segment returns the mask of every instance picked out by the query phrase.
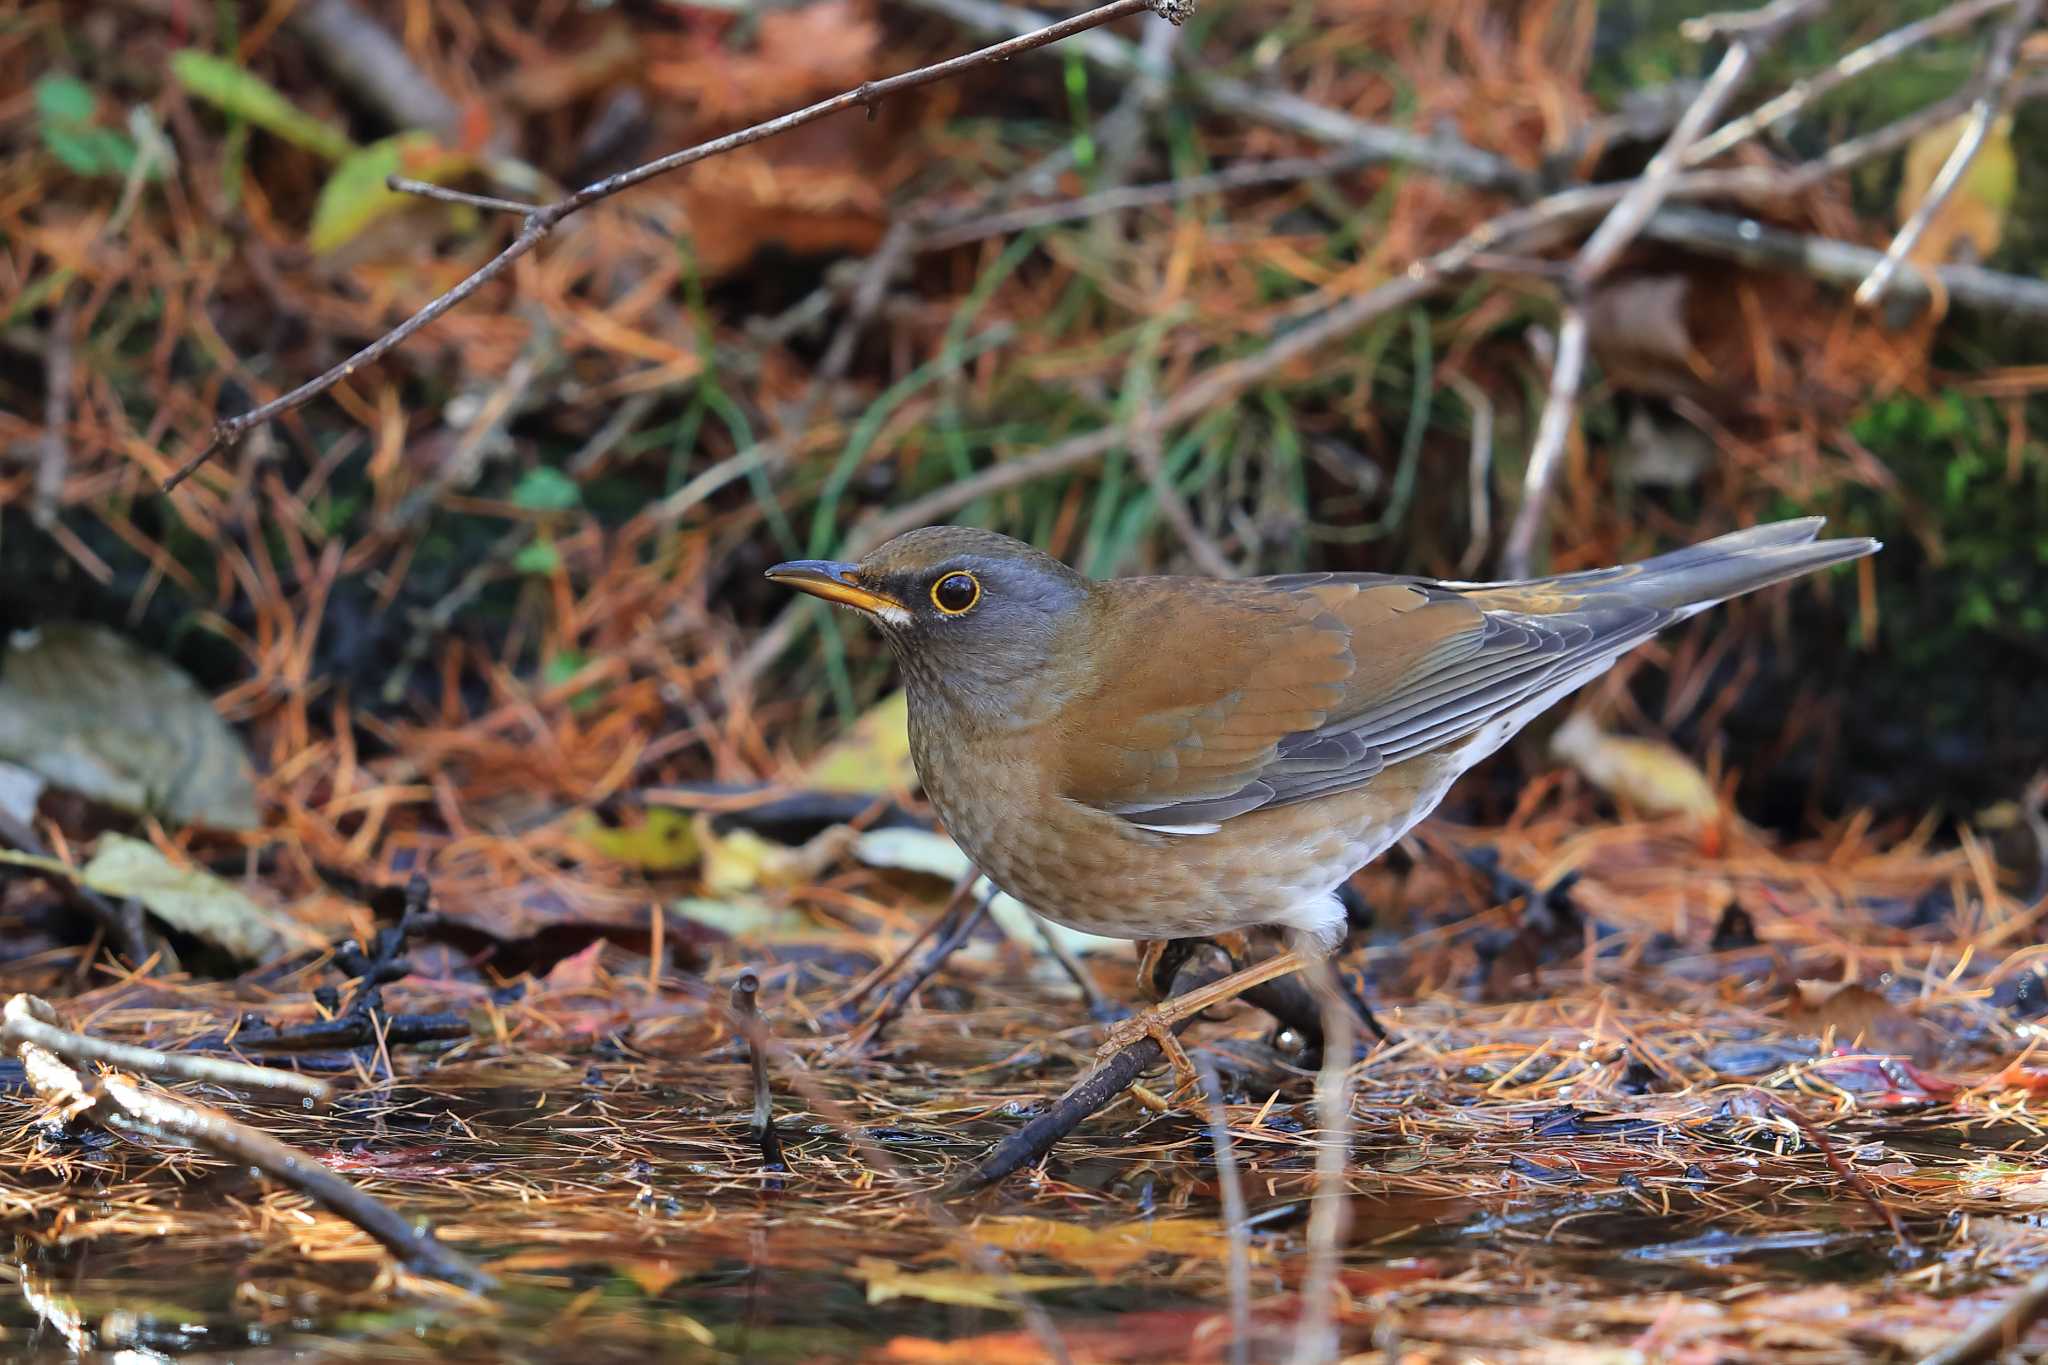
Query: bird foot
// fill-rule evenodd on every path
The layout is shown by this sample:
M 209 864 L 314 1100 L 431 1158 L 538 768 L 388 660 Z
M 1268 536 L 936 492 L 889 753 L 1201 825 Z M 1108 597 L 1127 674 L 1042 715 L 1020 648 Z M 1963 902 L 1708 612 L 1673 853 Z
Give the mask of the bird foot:
M 1157 1010 L 1149 1010 L 1119 1021 L 1106 1030 L 1103 1043 L 1098 1049 L 1096 1057 L 1098 1066 L 1131 1046 L 1148 1038 L 1157 1044 L 1177 1075 L 1174 1095 L 1196 1086 L 1199 1075 L 1167 1019 Z

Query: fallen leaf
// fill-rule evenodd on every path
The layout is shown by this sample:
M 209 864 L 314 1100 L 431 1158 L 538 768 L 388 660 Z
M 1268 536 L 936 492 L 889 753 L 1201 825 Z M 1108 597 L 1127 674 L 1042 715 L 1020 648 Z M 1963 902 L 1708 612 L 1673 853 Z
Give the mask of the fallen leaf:
M 1020 1295 L 1093 1285 L 1091 1278 L 1005 1274 L 993 1275 L 958 1269 L 912 1272 L 881 1258 L 863 1257 L 856 1262 L 851 1275 L 867 1284 L 867 1301 L 871 1306 L 904 1296 L 947 1305 L 1016 1311 Z
M 649 806 L 627 814 L 615 825 L 588 811 L 580 813 L 570 828 L 571 838 L 595 856 L 654 873 L 677 871 L 696 865 L 700 853 L 691 814 L 673 807 Z
M 1090 1272 L 1098 1278 L 1108 1278 L 1156 1254 L 1227 1260 L 1230 1253 L 1228 1237 L 1214 1221 L 1199 1219 L 1151 1219 L 1101 1227 L 1022 1215 L 988 1218 L 973 1225 L 977 1239 L 1008 1252 L 1041 1255 Z
M 476 162 L 472 156 L 445 148 L 431 133 L 415 130 L 395 135 L 352 151 L 338 162 L 318 195 L 308 233 L 309 246 L 316 252 L 326 256 L 351 242 L 382 217 L 421 205 L 420 198 L 392 190 L 385 184 L 388 176 L 397 175 L 434 184 L 446 184 L 474 170 Z
M 278 90 L 246 68 L 224 58 L 196 49 L 186 49 L 173 53 L 169 61 L 172 75 L 186 90 L 236 118 L 243 119 L 295 145 L 331 160 L 343 158 L 354 150 L 354 143 L 343 131 L 297 108 Z
M 253 771 L 237 736 L 185 672 L 97 626 L 59 624 L 17 634 L 0 657 L 0 756 L 39 774 L 51 784 L 117 809 L 158 816 L 171 824 L 242 830 L 258 827 Z
M 1552 735 L 1551 753 L 1571 763 L 1590 783 L 1646 815 L 1687 815 L 1703 823 L 1720 818 L 1720 802 L 1706 776 L 1690 758 L 1664 742 L 1612 735 L 1599 730 L 1587 711 L 1577 711 Z
M 201 869 L 175 866 L 152 844 L 113 833 L 101 835 L 93 856 L 77 876 L 82 885 L 107 896 L 136 899 L 164 923 L 216 945 L 246 961 L 265 961 L 294 949 L 320 946 L 320 937 L 286 917 L 261 907 L 233 885 Z
M 1873 1051 L 1910 1055 L 1926 1043 L 1927 1026 L 1878 992 L 1857 982 L 1796 981 L 1793 1006 L 1786 1012 L 1786 1025 L 1798 1032 L 1818 1036 L 1832 1029 L 1840 1046 L 1863 1047 Z
M 1907 258 L 1921 265 L 1938 265 L 1952 261 L 1982 262 L 1997 249 L 2017 189 L 2018 165 L 2012 141 L 2013 117 L 2008 112 L 1995 119 L 1983 144 L 1957 184 L 1935 213 Z M 1969 123 L 1971 117 L 1965 113 L 1922 134 L 1908 145 L 1895 209 L 1901 224 L 1920 207 Z
M 844 736 L 821 752 L 804 772 L 800 783 L 809 789 L 879 795 L 907 791 L 918 784 L 910 752 L 907 721 L 907 693 L 898 690 L 874 705 L 852 725 Z

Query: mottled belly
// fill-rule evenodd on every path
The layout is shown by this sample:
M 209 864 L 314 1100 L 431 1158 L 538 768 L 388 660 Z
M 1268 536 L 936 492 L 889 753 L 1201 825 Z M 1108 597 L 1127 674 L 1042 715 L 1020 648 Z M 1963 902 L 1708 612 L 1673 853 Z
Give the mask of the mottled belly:
M 1356 870 L 1380 855 L 1441 800 L 1456 772 L 1453 765 L 1426 757 L 1387 769 L 1365 789 L 1235 817 L 1213 834 L 1163 835 L 1048 793 L 1023 801 L 1018 791 L 963 791 L 927 782 L 927 791 L 954 839 L 995 884 L 1048 918 L 1084 932 L 1135 939 L 1190 937 L 1267 925 L 1303 927 L 1311 917 L 1327 922 L 1330 893 Z

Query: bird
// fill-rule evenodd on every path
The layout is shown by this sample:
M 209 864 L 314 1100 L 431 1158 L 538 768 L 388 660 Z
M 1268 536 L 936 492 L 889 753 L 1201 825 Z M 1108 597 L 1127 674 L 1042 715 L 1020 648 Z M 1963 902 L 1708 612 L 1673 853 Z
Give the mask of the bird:
M 1314 572 L 1228 579 L 1176 575 L 1091 579 L 1032 545 L 986 529 L 940 525 L 902 533 L 853 562 L 800 559 L 767 569 L 768 580 L 858 612 L 879 628 L 904 678 L 911 756 L 922 787 L 946 830 L 988 880 L 1044 917 L 1084 932 L 1148 943 L 1278 929 L 1286 950 L 1117 1026 L 1104 1052 L 1169 1025 L 1333 954 L 1347 927 L 1337 889 L 1429 815 L 1457 779 L 1540 715 L 1658 632 L 1729 598 L 1877 552 L 1873 538 L 1818 539 L 1824 517 L 1756 525 L 1631 564 L 1521 580 L 1477 583 L 1359 572 Z

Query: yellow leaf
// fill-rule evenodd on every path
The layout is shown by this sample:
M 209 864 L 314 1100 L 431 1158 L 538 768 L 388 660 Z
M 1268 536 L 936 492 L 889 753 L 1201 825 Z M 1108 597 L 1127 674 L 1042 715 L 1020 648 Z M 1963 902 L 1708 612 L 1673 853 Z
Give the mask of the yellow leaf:
M 1090 1278 L 1011 1274 L 991 1275 L 957 1269 L 911 1272 L 881 1258 L 863 1257 L 856 1263 L 851 1277 L 867 1282 L 867 1301 L 872 1306 L 901 1296 L 956 1306 L 1016 1310 L 1019 1295 L 1092 1285 Z
M 715 897 L 730 896 L 763 887 L 786 884 L 790 880 L 798 851 L 768 840 L 750 830 L 738 828 L 722 835 L 715 830 L 709 817 L 699 815 L 694 822 L 696 840 L 702 851 L 702 876 L 706 894 Z
M 1024 1216 L 985 1218 L 973 1227 L 978 1240 L 1007 1251 L 1045 1256 L 1105 1278 L 1158 1254 L 1225 1260 L 1229 1255 L 1229 1239 L 1215 1222 L 1197 1219 L 1155 1219 L 1102 1227 Z
M 899 690 L 880 701 L 858 719 L 845 735 L 818 755 L 804 775 L 803 785 L 816 790 L 878 794 L 905 791 L 916 785 L 917 778 L 910 754 L 907 724 L 907 695 Z
M 1960 181 L 1935 214 L 1908 258 L 1918 264 L 1937 265 L 1954 260 L 1983 261 L 1997 249 L 2017 188 L 2018 168 L 2012 141 L 2012 115 L 1999 115 Z M 1970 116 L 1961 115 L 1922 134 L 1908 146 L 1896 208 L 1901 224 L 1920 206 L 1962 136 Z
M 1644 814 L 1655 816 L 1685 814 L 1703 822 L 1717 820 L 1721 812 L 1719 799 L 1703 772 L 1685 755 L 1664 742 L 1609 735 L 1599 730 L 1586 711 L 1576 712 L 1552 737 L 1551 753 L 1571 763 L 1595 786 Z
M 395 211 L 420 204 L 420 198 L 389 189 L 385 178 L 394 175 L 436 184 L 447 184 L 474 169 L 474 157 L 444 148 L 432 134 L 417 130 L 394 135 L 348 153 L 339 161 L 318 195 L 309 232 L 309 244 L 316 253 L 329 254 L 353 240 L 379 219 Z
M 700 856 L 690 813 L 671 807 L 651 806 L 634 813 L 618 826 L 609 825 L 592 812 L 583 812 L 572 825 L 571 837 L 597 856 L 650 872 L 671 872 L 694 866 Z

